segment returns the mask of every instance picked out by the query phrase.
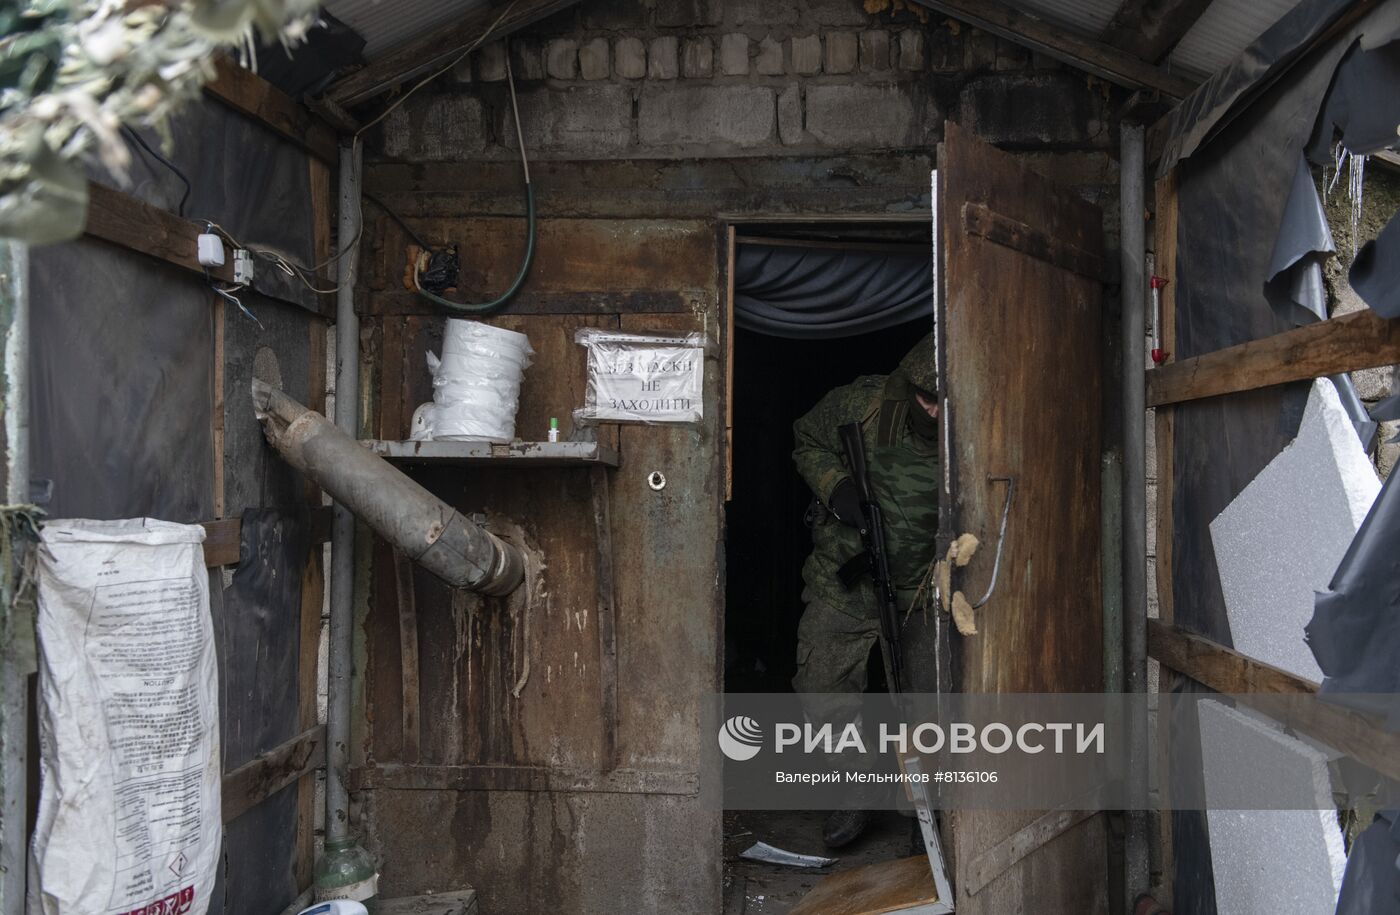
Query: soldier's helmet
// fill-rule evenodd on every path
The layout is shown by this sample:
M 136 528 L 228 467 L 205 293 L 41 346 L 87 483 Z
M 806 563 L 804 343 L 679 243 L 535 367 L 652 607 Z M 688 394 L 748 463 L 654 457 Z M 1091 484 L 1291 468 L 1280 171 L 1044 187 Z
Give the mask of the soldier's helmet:
M 901 360 L 899 367 L 913 385 L 929 393 L 936 393 L 938 386 L 936 368 L 935 345 L 934 335 L 930 333 L 921 339 Z

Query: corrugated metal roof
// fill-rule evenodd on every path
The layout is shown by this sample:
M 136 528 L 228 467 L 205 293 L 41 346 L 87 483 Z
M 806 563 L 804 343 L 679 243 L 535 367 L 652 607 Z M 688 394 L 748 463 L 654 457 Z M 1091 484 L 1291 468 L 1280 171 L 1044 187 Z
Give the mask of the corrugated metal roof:
M 324 6 L 334 16 L 351 27 L 366 39 L 365 58 L 370 60 L 412 39 L 428 33 L 468 12 L 488 5 L 488 0 L 326 0 Z
M 1260 34 L 1296 4 L 1297 0 L 1214 0 L 1167 60 L 1172 69 L 1203 77 L 1227 65 Z M 489 0 L 326 0 L 325 8 L 368 40 L 364 54 L 370 60 L 412 39 L 425 35 L 466 13 L 488 5 Z M 1097 37 L 1106 29 L 1122 0 L 1011 0 L 1012 5 L 1088 37 Z
M 1202 74 L 1212 74 L 1230 63 L 1261 34 L 1297 4 L 1298 0 L 1214 0 L 1170 55 L 1168 61 L 1171 66 Z

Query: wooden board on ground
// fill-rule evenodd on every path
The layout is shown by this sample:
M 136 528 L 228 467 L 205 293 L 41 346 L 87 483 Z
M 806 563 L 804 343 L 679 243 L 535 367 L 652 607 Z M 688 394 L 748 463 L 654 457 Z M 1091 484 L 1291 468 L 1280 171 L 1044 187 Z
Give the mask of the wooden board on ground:
M 466 889 L 461 891 L 385 900 L 381 900 L 377 903 L 375 911 L 380 915 L 476 915 L 478 907 L 475 889 Z
M 920 855 L 838 872 L 824 879 L 791 911 L 791 915 L 878 915 L 897 912 L 909 915 L 934 915 L 953 911 L 946 904 L 938 900 L 927 857 Z

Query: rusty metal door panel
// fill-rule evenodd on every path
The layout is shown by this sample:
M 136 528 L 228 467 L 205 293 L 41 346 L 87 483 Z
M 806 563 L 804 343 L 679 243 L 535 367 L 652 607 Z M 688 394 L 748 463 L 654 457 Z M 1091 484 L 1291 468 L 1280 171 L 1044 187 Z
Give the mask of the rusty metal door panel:
M 988 477 L 1014 477 L 1015 484 L 995 592 L 976 616 L 977 634 L 954 640 L 955 687 L 966 692 L 1081 692 L 1101 689 L 1102 656 L 1099 516 L 1102 223 L 1099 209 L 1025 168 L 1014 157 L 983 144 L 955 124 L 948 124 L 939 165 L 939 220 L 944 282 L 942 314 L 953 496 L 950 533 L 976 533 L 983 547 L 954 585 L 976 602 L 990 586 L 1006 487 Z M 1102 817 L 1088 818 L 1029 854 L 971 895 L 973 862 L 1037 818 L 1036 813 L 961 811 L 951 818 L 960 912 L 1051 911 L 1097 912 L 1107 906 Z

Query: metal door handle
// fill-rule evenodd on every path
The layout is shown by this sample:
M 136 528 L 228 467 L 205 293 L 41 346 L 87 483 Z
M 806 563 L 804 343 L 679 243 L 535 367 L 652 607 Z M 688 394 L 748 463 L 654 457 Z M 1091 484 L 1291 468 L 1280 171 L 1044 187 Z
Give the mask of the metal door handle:
M 977 602 L 972 605 L 973 609 L 979 609 L 985 605 L 993 595 L 998 579 L 1000 566 L 1005 545 L 1008 520 L 1015 487 L 1014 477 L 1009 476 L 989 476 L 987 480 L 989 485 L 998 482 L 1006 483 L 1006 494 L 1000 522 L 998 538 L 991 577 L 986 592 Z

